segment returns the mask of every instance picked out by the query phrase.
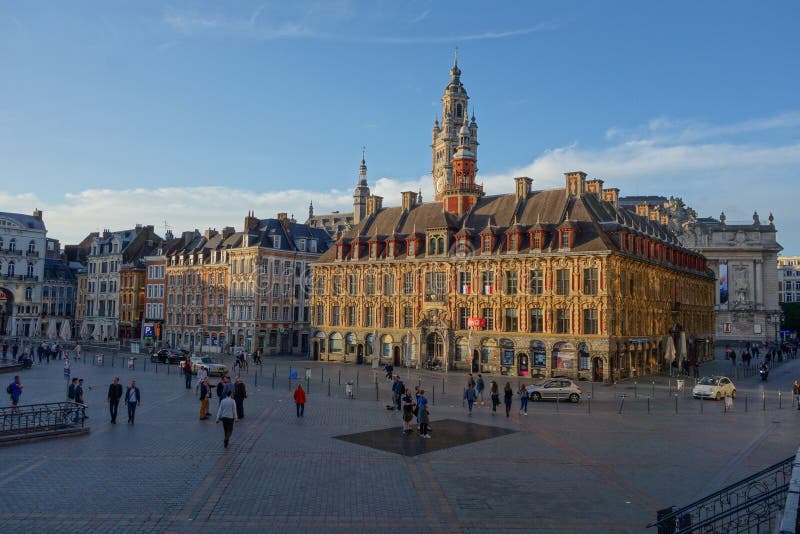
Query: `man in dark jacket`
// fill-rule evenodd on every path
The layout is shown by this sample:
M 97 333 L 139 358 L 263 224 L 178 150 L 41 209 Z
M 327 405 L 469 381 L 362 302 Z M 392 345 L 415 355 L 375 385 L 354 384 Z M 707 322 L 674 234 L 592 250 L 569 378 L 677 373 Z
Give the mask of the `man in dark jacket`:
M 116 421 L 118 409 L 118 405 L 122 396 L 122 387 L 119 382 L 119 378 L 115 377 L 112 384 L 109 385 L 108 395 L 109 407 L 112 424 L 116 424 Z

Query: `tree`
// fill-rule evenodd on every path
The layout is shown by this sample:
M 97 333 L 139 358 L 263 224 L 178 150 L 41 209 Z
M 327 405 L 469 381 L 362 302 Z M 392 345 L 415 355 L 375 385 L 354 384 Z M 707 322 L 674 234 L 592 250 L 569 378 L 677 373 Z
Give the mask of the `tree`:
M 791 302 L 793 303 L 781 303 L 780 305 L 784 316 L 781 325 L 781 329 L 788 330 L 795 332 L 800 331 L 800 303 Z

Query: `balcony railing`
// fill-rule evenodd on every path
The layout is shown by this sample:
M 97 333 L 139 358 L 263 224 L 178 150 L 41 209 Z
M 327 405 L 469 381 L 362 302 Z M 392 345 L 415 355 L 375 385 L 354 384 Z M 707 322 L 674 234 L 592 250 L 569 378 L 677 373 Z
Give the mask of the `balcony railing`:
M 658 526 L 659 532 L 689 533 L 771 532 L 784 507 L 795 460 L 794 455 L 757 473 L 684 507 L 668 509 L 659 512 L 658 520 L 646 527 Z
M 0 254 L 7 255 L 22 256 L 22 251 L 20 250 L 0 249 Z

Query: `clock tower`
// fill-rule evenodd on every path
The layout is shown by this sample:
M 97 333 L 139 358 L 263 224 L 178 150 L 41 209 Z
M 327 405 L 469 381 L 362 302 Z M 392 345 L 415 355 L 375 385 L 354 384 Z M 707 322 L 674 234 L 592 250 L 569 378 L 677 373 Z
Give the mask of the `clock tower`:
M 468 96 L 460 79 L 461 71 L 457 65 L 457 56 L 450 71 L 450 81 L 446 87 L 442 99 L 442 112 L 441 121 L 437 118 L 434 123 L 432 149 L 432 176 L 436 201 L 442 201 L 444 210 L 460 215 L 467 211 L 483 193 L 483 187 L 475 183 L 477 168 L 477 123 L 473 114 L 472 118 L 468 119 Z

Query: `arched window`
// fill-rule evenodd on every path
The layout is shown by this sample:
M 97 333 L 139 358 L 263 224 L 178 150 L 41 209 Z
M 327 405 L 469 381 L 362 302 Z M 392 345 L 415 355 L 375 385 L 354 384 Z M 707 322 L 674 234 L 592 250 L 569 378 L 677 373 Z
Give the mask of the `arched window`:
M 9 251 L 15 251 L 16 249 L 16 242 L 15 238 L 12 238 L 9 243 Z
M 32 299 L 32 288 L 30 287 L 26 287 L 25 290 L 25 300 L 27 301 L 31 301 Z
M 462 117 L 463 109 L 461 102 L 456 105 L 456 117 Z
M 34 265 L 32 262 L 28 262 L 27 267 L 26 275 L 29 277 L 33 277 L 34 275 Z
M 28 248 L 28 252 L 32 253 L 35 252 L 36 248 L 35 245 L 35 241 L 31 240 L 29 243 Z
M 445 250 L 444 242 L 444 238 L 440 236 L 437 240 L 438 248 L 438 254 L 444 254 Z
M 7 269 L 7 277 L 11 277 L 15 275 L 15 262 L 13 261 L 9 261 Z
M 432 237 L 429 241 L 429 248 L 428 253 L 432 255 L 436 253 L 436 239 Z

